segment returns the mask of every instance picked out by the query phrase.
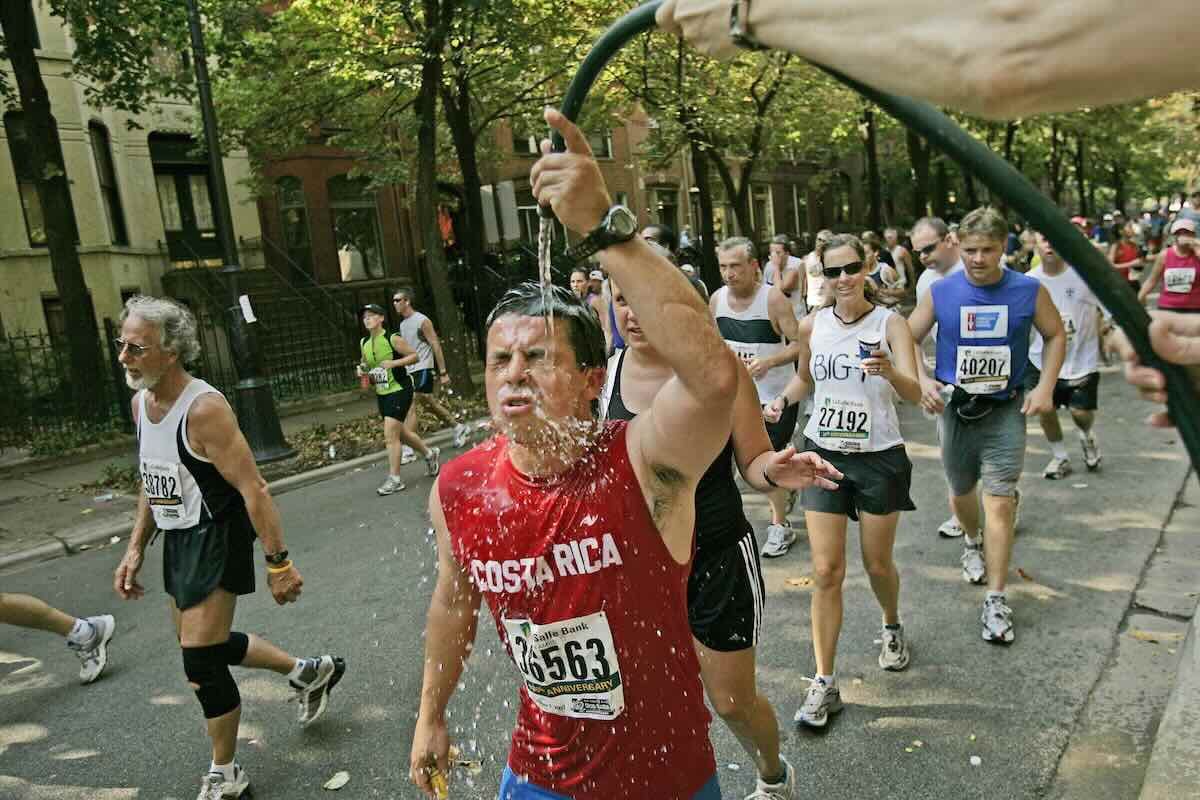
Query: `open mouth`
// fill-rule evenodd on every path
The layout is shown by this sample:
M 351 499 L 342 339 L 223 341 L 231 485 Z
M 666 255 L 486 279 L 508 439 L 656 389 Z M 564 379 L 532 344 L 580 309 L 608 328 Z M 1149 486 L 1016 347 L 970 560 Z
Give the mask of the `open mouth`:
M 508 415 L 519 415 L 531 412 L 534 406 L 534 402 L 532 396 L 526 395 L 513 395 L 505 398 L 501 399 L 500 404 L 501 410 Z

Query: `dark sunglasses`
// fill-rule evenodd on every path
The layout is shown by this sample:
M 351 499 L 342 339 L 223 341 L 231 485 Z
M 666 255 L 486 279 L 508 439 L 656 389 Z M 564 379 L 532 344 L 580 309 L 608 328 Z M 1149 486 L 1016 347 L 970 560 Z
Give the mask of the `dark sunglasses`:
M 136 359 L 145 355 L 151 347 L 143 346 L 128 342 L 120 338 L 115 338 L 113 342 L 118 355 L 128 349 L 130 356 Z
M 925 247 L 921 248 L 917 251 L 920 257 L 929 257 L 943 241 L 945 237 L 942 237 L 935 242 L 930 244 Z
M 403 302 L 403 301 L 408 298 L 400 297 L 394 297 L 392 300 L 393 303 L 398 303 Z
M 847 275 L 855 275 L 862 271 L 864 266 L 862 261 L 853 262 L 837 267 L 825 267 L 822 271 L 825 279 L 833 280 L 839 278 L 843 272 Z

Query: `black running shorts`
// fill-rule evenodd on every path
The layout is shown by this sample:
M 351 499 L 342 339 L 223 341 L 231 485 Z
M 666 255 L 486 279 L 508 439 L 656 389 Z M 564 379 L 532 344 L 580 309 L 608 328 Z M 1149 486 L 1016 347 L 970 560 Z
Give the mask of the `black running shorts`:
M 252 594 L 256 588 L 253 561 L 254 532 L 246 511 L 240 510 L 220 520 L 202 523 L 194 529 L 185 532 L 163 531 L 164 543 L 163 573 L 165 589 L 174 599 L 178 609 L 183 610 L 199 604 L 219 587 L 237 595 Z
M 696 639 L 709 649 L 724 652 L 740 651 L 756 645 L 763 613 L 765 588 L 760 569 L 759 551 L 752 528 L 748 526 L 743 537 L 713 551 L 697 549 L 688 583 L 688 613 L 691 630 Z
M 433 394 L 435 386 L 435 373 L 433 369 L 424 369 L 410 373 L 414 385 L 415 391 L 424 394 Z
M 1073 381 L 1060 379 L 1056 381 L 1053 396 L 1054 408 L 1069 408 L 1084 411 L 1092 411 L 1098 409 L 1098 390 L 1100 379 L 1100 372 L 1095 372 Z M 1027 366 L 1024 378 L 1024 384 L 1027 392 L 1032 391 L 1041 379 L 1041 372 L 1030 363 Z
M 386 418 L 390 417 L 401 422 L 405 420 L 414 398 L 413 390 L 409 389 L 399 391 L 377 396 L 377 403 L 380 416 Z
M 898 511 L 909 511 L 917 509 L 910 496 L 912 473 L 912 465 L 902 444 L 884 451 L 863 453 L 842 453 L 821 448 L 805 437 L 805 451 L 816 453 L 844 474 L 836 491 L 813 486 L 802 490 L 802 502 L 806 511 L 843 514 L 856 521 L 860 511 L 876 515 L 885 515 Z
M 800 404 L 790 404 L 782 413 L 779 421 L 774 423 L 767 421 L 765 423 L 766 429 L 773 448 L 777 452 L 787 447 L 791 442 L 796 426 L 800 409 Z

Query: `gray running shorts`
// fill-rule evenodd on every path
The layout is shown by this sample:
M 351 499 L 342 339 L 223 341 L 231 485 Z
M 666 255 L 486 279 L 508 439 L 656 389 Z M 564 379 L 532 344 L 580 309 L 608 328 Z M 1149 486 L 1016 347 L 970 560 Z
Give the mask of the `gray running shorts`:
M 970 423 L 964 423 L 948 405 L 937 421 L 943 465 L 951 491 L 956 496 L 966 495 L 982 480 L 984 493 L 996 496 L 1014 496 L 1024 464 L 1026 439 L 1026 417 L 1020 412 L 1024 396 L 1019 393 L 1014 399 L 997 407 L 985 417 Z

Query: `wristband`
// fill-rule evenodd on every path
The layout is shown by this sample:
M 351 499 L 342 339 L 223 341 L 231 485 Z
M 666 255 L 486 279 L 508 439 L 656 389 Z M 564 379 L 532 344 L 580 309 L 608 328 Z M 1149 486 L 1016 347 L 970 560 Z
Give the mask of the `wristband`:
M 774 489 L 780 489 L 784 488 L 774 482 L 769 476 L 766 466 L 764 466 L 762 473 L 764 480 L 768 485 Z
M 292 568 L 293 563 L 290 559 L 277 566 L 268 566 L 267 570 L 268 574 L 277 574 L 286 572 Z
M 729 35 L 733 43 L 740 48 L 752 51 L 763 51 L 769 48 L 752 35 L 749 26 L 750 0 L 732 0 L 731 6 Z M 745 4 L 745 17 L 740 17 L 740 10 L 743 3 Z

